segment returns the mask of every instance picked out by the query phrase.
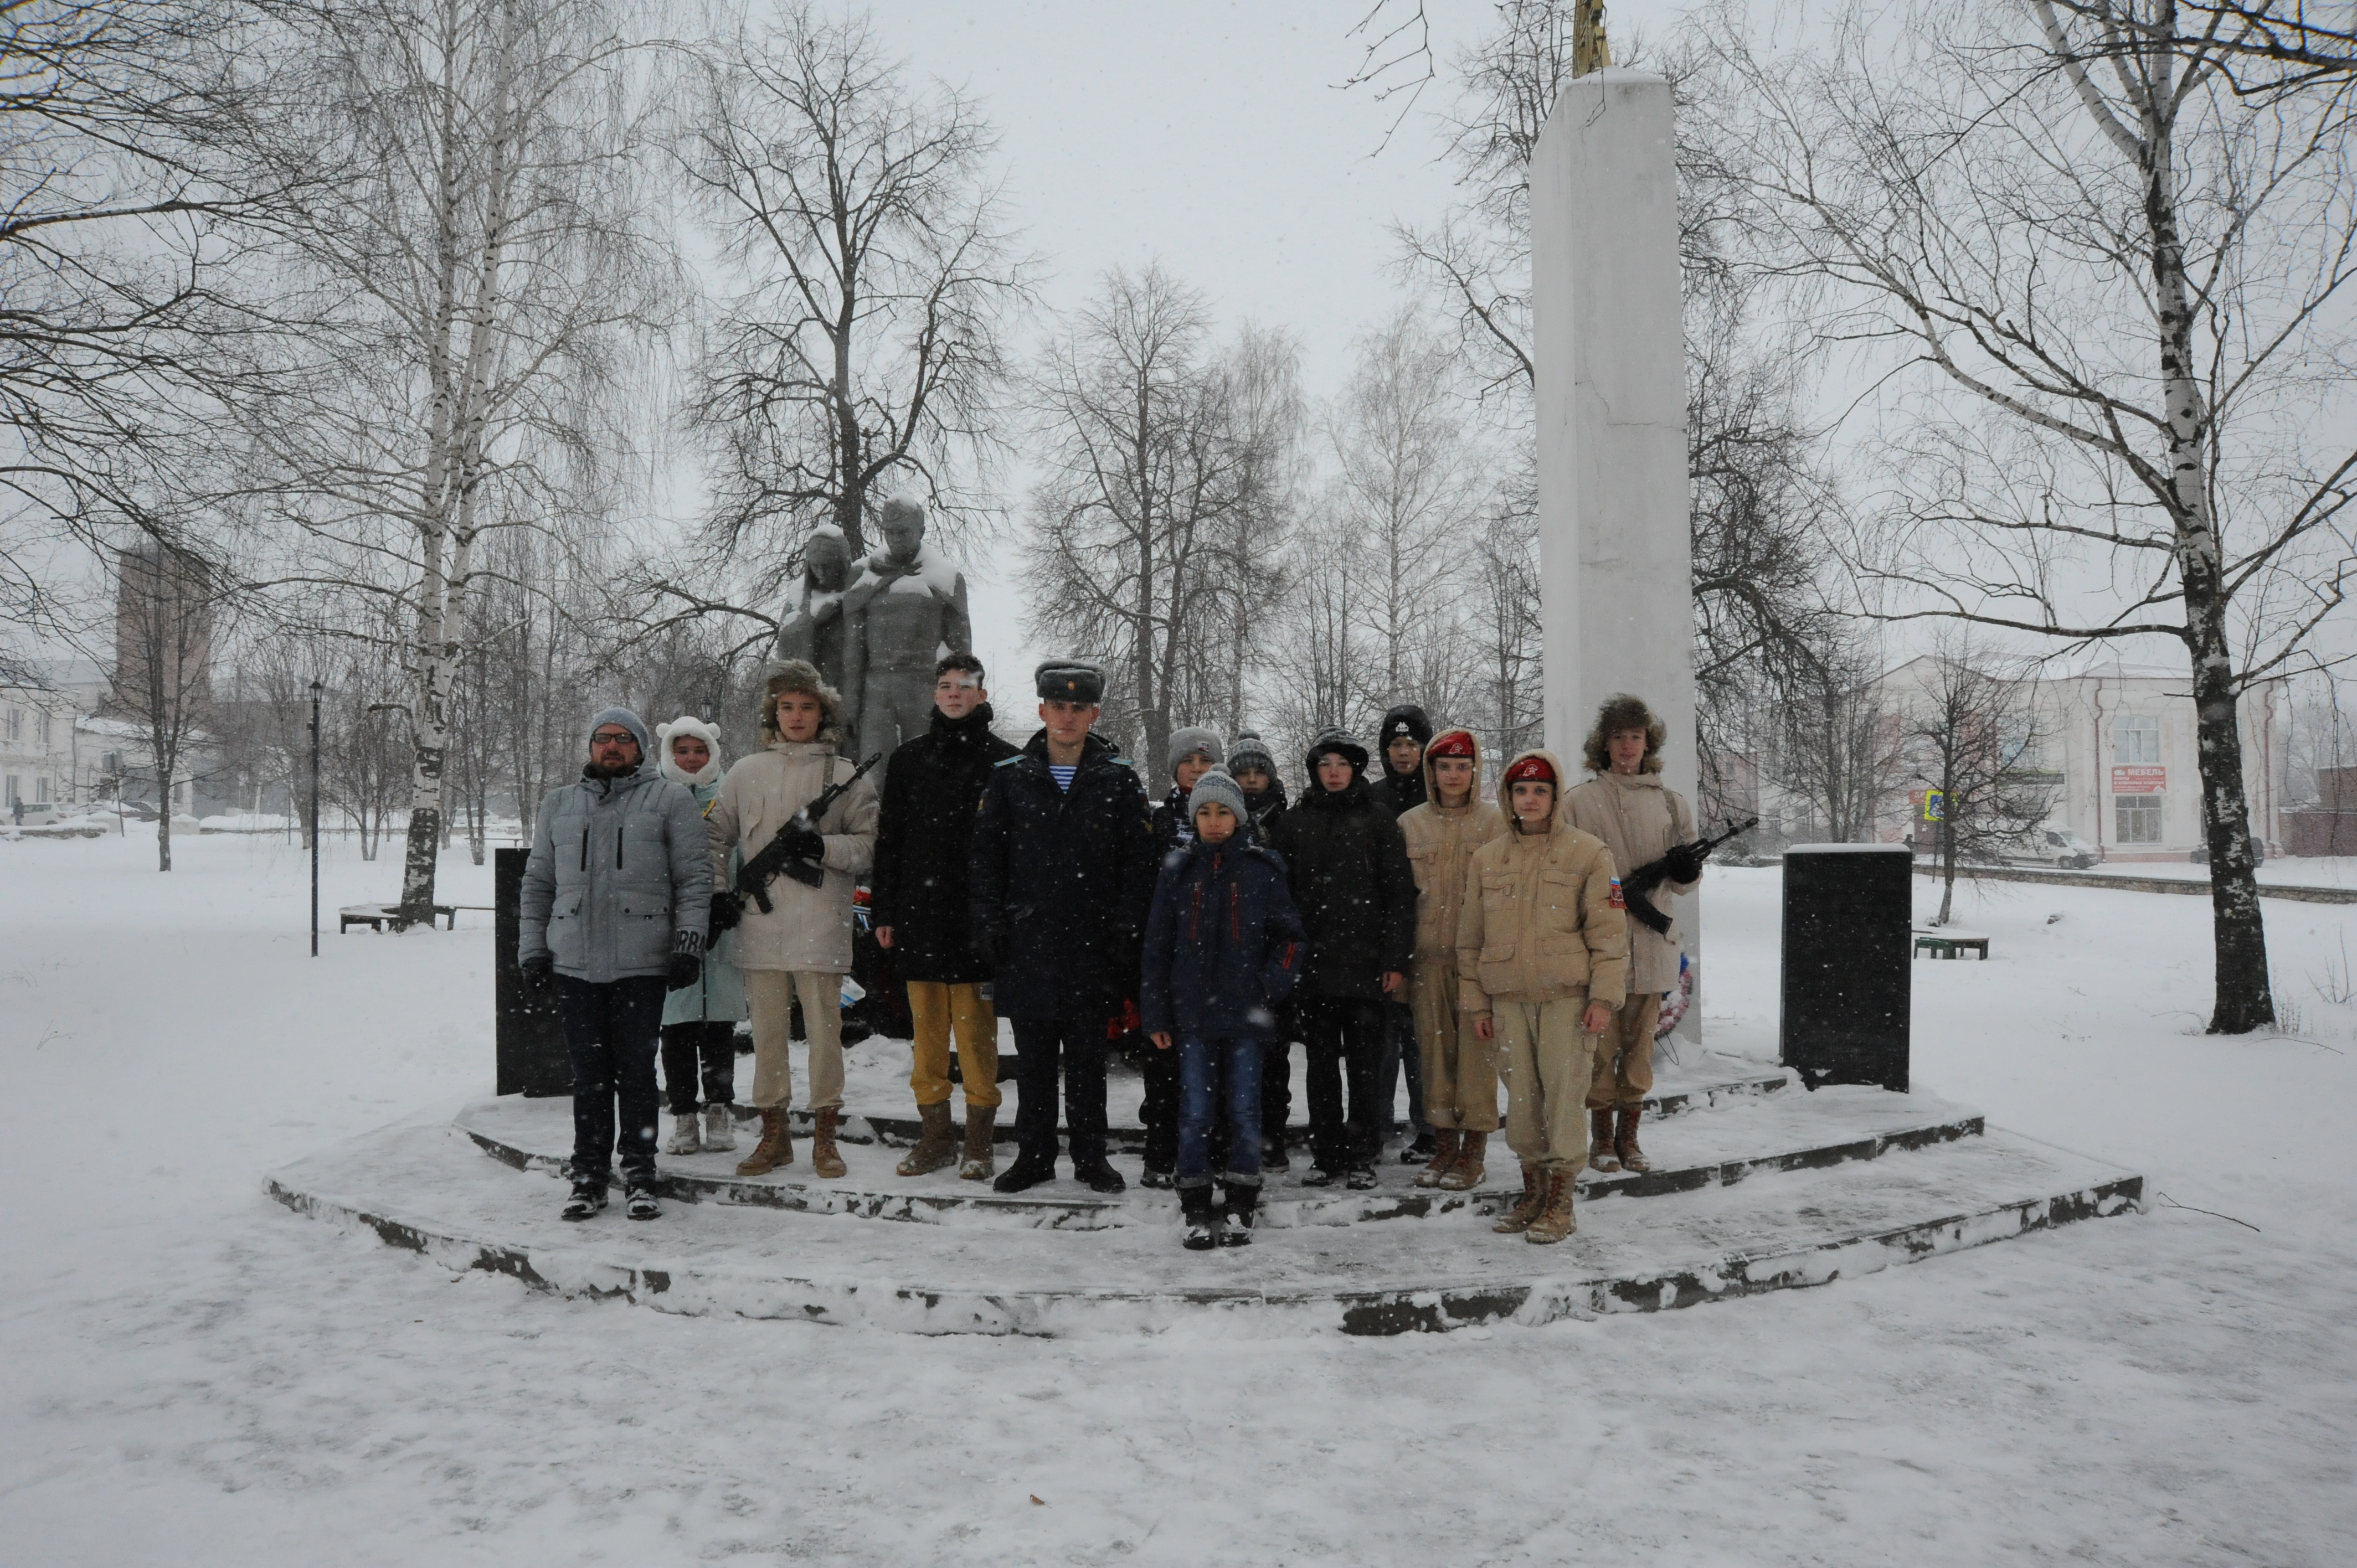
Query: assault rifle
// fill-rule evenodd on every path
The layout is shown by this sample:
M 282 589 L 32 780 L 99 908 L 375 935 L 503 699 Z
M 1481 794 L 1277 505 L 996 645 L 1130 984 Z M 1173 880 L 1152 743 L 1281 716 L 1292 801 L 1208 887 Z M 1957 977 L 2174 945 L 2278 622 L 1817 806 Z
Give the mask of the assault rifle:
M 810 859 L 790 854 L 788 847 L 806 833 L 816 835 L 818 823 L 845 792 L 883 757 L 879 751 L 859 764 L 846 779 L 829 786 L 791 818 L 763 849 L 742 864 L 737 876 L 737 891 L 751 899 L 764 915 L 774 911 L 767 891 L 770 882 L 780 873 L 807 886 L 820 886 L 823 880 L 823 869 Z
M 1655 933 L 1667 935 L 1672 920 L 1651 901 L 1650 894 L 1670 878 L 1669 855 L 1665 854 L 1631 873 L 1622 881 L 1622 897 L 1628 912 Z M 1714 851 L 1758 824 L 1757 816 L 1739 824 L 1732 825 L 1714 836 L 1678 847 L 1691 852 L 1697 866 Z

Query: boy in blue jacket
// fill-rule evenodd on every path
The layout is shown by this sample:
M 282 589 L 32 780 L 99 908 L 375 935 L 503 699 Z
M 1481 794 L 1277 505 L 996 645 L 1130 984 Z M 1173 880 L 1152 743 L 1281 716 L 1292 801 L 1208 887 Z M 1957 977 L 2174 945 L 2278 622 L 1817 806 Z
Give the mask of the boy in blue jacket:
M 1264 1045 L 1276 1031 L 1276 1008 L 1293 992 L 1307 942 L 1280 855 L 1254 843 L 1243 791 L 1230 774 L 1216 768 L 1198 779 L 1189 798 L 1195 842 L 1169 858 L 1159 873 L 1146 936 L 1139 999 L 1146 1026 L 1157 1050 L 1178 1049 L 1181 1084 L 1177 1177 L 1189 1250 L 1249 1243 L 1260 1187 L 1260 1072 Z M 1230 1128 L 1228 1168 L 1223 1174 L 1225 1228 L 1214 1205 L 1209 1147 L 1216 1092 L 1222 1091 L 1225 1103 L 1217 1109 Z

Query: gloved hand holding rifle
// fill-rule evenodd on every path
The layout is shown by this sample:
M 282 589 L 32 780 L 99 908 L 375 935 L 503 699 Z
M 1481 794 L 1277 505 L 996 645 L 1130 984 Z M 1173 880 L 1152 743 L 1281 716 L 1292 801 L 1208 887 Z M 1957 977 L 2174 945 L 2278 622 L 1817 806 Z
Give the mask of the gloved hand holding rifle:
M 783 826 L 769 844 L 741 865 L 735 882 L 737 893 L 751 899 L 763 914 L 771 913 L 774 907 L 766 891 L 770 881 L 780 873 L 810 887 L 823 885 L 824 843 L 816 825 L 839 799 L 882 758 L 879 751 L 858 765 L 848 778 L 825 789 Z
M 1757 817 L 1728 827 L 1717 835 L 1690 843 L 1675 845 L 1656 859 L 1622 878 L 1621 890 L 1627 912 L 1655 933 L 1667 935 L 1672 920 L 1651 901 L 1650 895 L 1666 882 L 1685 883 L 1697 879 L 1710 853 L 1758 824 Z

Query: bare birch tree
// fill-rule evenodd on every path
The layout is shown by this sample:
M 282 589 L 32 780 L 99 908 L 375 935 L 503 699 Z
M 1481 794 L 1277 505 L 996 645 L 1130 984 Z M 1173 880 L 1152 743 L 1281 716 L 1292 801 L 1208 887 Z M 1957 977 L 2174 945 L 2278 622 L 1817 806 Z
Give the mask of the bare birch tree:
M 1017 247 L 989 162 L 997 138 L 973 103 L 946 86 L 916 91 L 861 13 L 837 20 L 806 0 L 795 0 L 768 29 L 744 27 L 707 47 L 695 69 L 694 106 L 675 143 L 677 161 L 706 214 L 732 285 L 698 368 L 690 416 L 716 456 L 711 524 L 723 552 L 761 551 L 755 593 L 771 595 L 796 564 L 810 530 L 824 522 L 839 527 L 856 557 L 866 549 L 868 518 L 888 494 L 913 490 L 949 535 L 986 529 L 997 506 L 991 484 L 1007 381 L 1006 317 L 1028 303 L 1032 261 Z
M 2357 459 L 2334 427 L 2348 380 L 2338 321 L 2357 257 L 2346 135 L 2351 84 L 2255 98 L 2236 95 L 2214 37 L 2185 35 L 2174 0 L 2089 0 L 2072 10 L 2041 0 L 1889 20 L 1853 16 L 1822 53 L 1776 60 L 1750 52 L 1732 16 L 1717 29 L 1742 97 L 1724 100 L 1708 141 L 1758 200 L 1756 235 L 1770 267 L 1817 290 L 1825 336 L 1872 347 L 1893 381 L 1891 428 L 1878 468 L 1890 481 L 1858 559 L 1896 614 L 1959 619 L 2041 635 L 2072 645 L 2160 637 L 2181 648 L 2190 668 L 2212 896 L 2216 987 L 2212 1032 L 2245 1033 L 2273 1019 L 2236 703 L 2244 689 L 2300 662 L 2310 634 L 2341 603 L 2357 556 L 2343 514 Z
M 1024 554 L 1035 630 L 1111 660 L 1107 694 L 1114 729 L 1138 740 L 1146 774 L 1158 787 L 1168 771 L 1163 751 L 1173 725 L 1217 717 L 1235 702 L 1223 640 L 1238 607 L 1265 601 L 1260 587 L 1235 580 L 1246 561 L 1235 545 L 1275 531 L 1269 478 L 1291 466 L 1284 448 L 1298 437 L 1297 400 L 1254 392 L 1254 375 L 1212 340 L 1209 310 L 1201 296 L 1155 265 L 1135 274 L 1117 267 L 1104 275 L 1099 295 L 1046 349 L 1032 382 L 1044 475 L 1028 500 L 1033 527 Z M 1267 553 L 1254 553 L 1256 569 L 1272 565 Z
M 1924 661 L 1924 678 L 1900 697 L 1900 742 L 1910 777 L 1920 789 L 1939 793 L 1939 811 L 1932 827 L 1943 895 L 1933 926 L 1950 924 L 1958 862 L 1991 862 L 2018 851 L 2026 838 L 2046 820 L 2056 800 L 2055 779 L 2044 768 L 2043 747 L 2052 737 L 2041 731 L 2034 669 L 2028 660 L 2000 658 L 1964 637 L 1950 636 Z
M 114 672 L 107 705 L 116 715 L 138 725 L 157 790 L 157 870 L 172 871 L 174 795 L 184 780 L 191 746 L 210 719 L 212 654 L 218 622 L 229 606 L 220 575 L 210 564 L 185 550 L 145 539 L 118 556 Z
M 409 626 L 400 655 L 414 684 L 406 703 L 413 749 L 401 908 L 404 924 L 429 920 L 444 815 L 450 706 L 480 542 L 501 528 L 568 532 L 615 502 L 623 469 L 612 455 L 640 446 L 630 372 L 645 340 L 673 311 L 677 280 L 649 224 L 643 152 L 650 140 L 639 52 L 607 0 L 353 0 L 303 17 L 311 114 L 289 129 L 283 156 L 331 167 L 339 177 L 292 212 L 285 285 L 309 322 L 291 381 L 244 409 L 264 487 L 305 542 L 278 581 L 328 583 L 400 607 Z

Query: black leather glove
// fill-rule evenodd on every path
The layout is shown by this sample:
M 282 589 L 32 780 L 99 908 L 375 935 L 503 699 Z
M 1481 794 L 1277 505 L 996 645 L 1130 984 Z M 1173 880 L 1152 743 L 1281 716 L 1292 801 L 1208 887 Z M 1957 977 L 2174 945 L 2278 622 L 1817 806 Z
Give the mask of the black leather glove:
M 1663 858 L 1669 880 L 1675 883 L 1692 882 L 1701 875 L 1705 863 L 1704 857 L 1695 845 L 1689 843 L 1674 846 L 1664 853 Z
M 525 985 L 534 991 L 546 991 L 552 987 L 554 972 L 553 956 L 544 952 L 521 961 L 519 967 Z
M 819 862 L 823 860 L 825 849 L 823 836 L 807 826 L 791 824 L 780 833 L 783 856 L 788 860 Z
M 702 933 L 692 930 L 679 930 L 675 936 L 674 949 L 666 973 L 667 990 L 681 991 L 695 983 L 701 973 L 705 943 Z
M 744 909 L 744 899 L 733 891 L 723 890 L 715 892 L 712 897 L 708 920 L 707 946 L 722 933 L 734 929 L 740 923 Z

